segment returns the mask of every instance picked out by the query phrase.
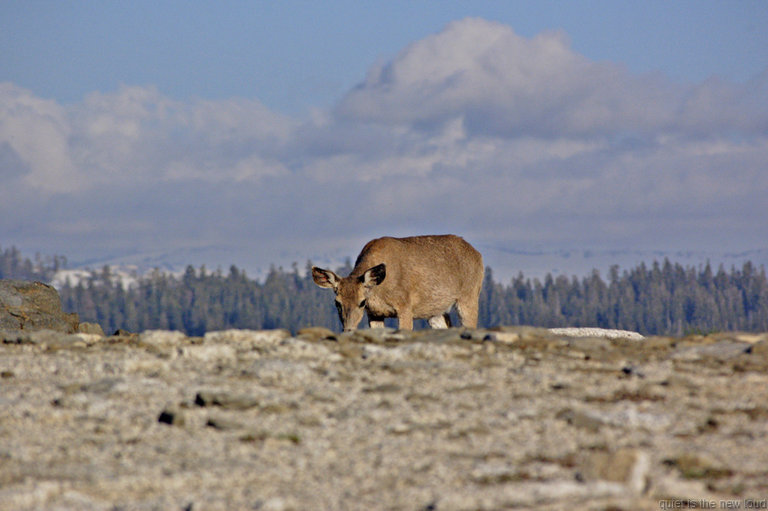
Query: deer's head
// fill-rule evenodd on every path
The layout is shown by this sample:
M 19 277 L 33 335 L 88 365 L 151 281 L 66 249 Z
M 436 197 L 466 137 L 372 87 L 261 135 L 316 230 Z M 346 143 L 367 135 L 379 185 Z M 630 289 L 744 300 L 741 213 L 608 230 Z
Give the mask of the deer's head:
M 340 277 L 334 272 L 316 267 L 311 268 L 314 282 L 320 287 L 332 289 L 335 293 L 335 301 L 344 332 L 355 330 L 362 319 L 366 306 L 366 302 L 372 289 L 383 281 L 386 276 L 386 267 L 383 263 L 370 268 L 358 276 Z

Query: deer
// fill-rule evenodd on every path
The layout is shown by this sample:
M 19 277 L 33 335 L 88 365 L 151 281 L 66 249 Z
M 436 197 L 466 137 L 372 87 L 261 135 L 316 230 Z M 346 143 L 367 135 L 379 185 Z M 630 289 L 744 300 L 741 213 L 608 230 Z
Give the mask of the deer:
M 350 274 L 343 278 L 332 271 L 312 266 L 313 281 L 322 288 L 332 289 L 335 294 L 335 302 L 344 332 L 355 331 L 366 313 L 370 328 L 384 328 L 384 318 L 397 318 L 399 330 L 413 330 L 413 319 L 427 319 L 431 328 L 451 328 L 450 311 L 455 307 L 462 326 L 473 328 L 477 326 L 480 293 L 484 276 L 484 268 L 481 254 L 463 238 L 451 234 L 404 237 L 382 237 L 369 241 L 361 251 Z

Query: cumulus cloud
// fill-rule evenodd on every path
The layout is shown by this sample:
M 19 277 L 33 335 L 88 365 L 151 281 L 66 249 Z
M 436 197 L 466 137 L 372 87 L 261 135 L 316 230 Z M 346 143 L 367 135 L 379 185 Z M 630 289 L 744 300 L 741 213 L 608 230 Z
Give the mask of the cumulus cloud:
M 8 83 L 0 85 L 0 108 L 3 108 L 0 132 L 6 158 L 15 159 L 16 174 L 22 173 L 25 184 L 43 194 L 79 192 L 102 185 L 110 186 L 125 185 L 138 180 L 168 180 L 201 179 L 207 181 L 234 180 L 256 180 L 286 171 L 274 151 L 283 142 L 296 122 L 271 111 L 255 100 L 236 99 L 215 102 L 205 101 L 179 102 L 164 96 L 152 87 L 124 86 L 114 93 L 91 93 L 82 103 L 66 106 L 34 97 L 30 92 Z
M 559 32 L 545 33 L 531 39 L 520 37 L 508 26 L 480 19 L 468 19 L 452 23 L 442 32 L 413 43 L 391 61 L 371 70 L 363 83 L 348 93 L 338 108 L 338 115 L 353 119 L 400 124 L 434 125 L 461 115 L 472 133 L 508 136 L 575 136 L 619 129 L 641 130 L 670 123 L 673 115 L 668 106 L 674 99 L 674 91 L 662 91 L 653 78 L 634 78 L 618 66 L 593 62 L 572 51 L 564 34 Z
M 740 88 L 716 79 L 688 88 L 674 84 L 659 75 L 633 76 L 618 64 L 593 62 L 571 50 L 566 35 L 560 32 L 543 33 L 529 40 L 517 35 L 511 27 L 482 19 L 464 19 L 450 24 L 441 32 L 411 44 L 392 60 L 370 70 L 364 82 L 348 93 L 336 110 L 340 117 L 362 121 L 431 126 L 462 116 L 471 133 L 507 137 L 534 136 L 561 137 L 612 136 L 616 133 L 652 133 L 686 130 L 696 127 L 710 129 L 764 129 L 768 106 L 765 96 L 766 73 Z
M 68 143 L 72 128 L 67 118 L 64 108 L 52 101 L 37 98 L 27 91 L 4 82 L 0 87 L 0 142 L 4 156 L 3 178 L 6 182 L 6 190 L 13 186 L 29 186 L 48 192 L 68 192 L 76 189 L 81 175 L 69 149 Z
M 0 84 L 0 231 L 9 241 L 69 255 L 75 245 L 92 254 L 225 246 L 243 249 L 267 265 L 271 258 L 304 259 L 334 245 L 350 256 L 372 235 L 459 231 L 470 239 L 503 244 L 542 242 L 551 244 L 718 247 L 726 241 L 748 249 L 767 237 L 768 179 L 768 71 L 740 85 L 714 78 L 699 84 L 676 84 L 660 75 L 633 75 L 618 63 L 594 62 L 572 50 L 565 34 L 556 31 L 524 39 L 508 26 L 479 19 L 465 19 L 408 46 L 390 61 L 377 66 L 330 111 L 315 111 L 310 119 L 291 119 L 252 99 L 177 101 L 150 87 L 124 86 L 113 92 L 91 94 L 78 104 L 60 105 L 11 84 Z

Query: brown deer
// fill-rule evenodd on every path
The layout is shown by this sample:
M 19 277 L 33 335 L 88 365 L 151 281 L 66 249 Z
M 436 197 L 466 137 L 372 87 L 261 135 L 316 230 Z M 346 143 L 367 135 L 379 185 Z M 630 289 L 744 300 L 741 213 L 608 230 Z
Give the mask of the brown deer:
M 428 319 L 431 328 L 446 328 L 451 326 L 449 311 L 455 305 L 462 325 L 473 328 L 477 326 L 479 296 L 483 280 L 484 268 L 481 254 L 462 238 L 454 235 L 432 235 L 401 238 L 385 237 L 372 240 L 364 246 L 350 275 L 343 278 L 329 270 L 312 267 L 313 280 L 319 287 L 334 289 L 336 304 L 344 332 L 355 330 L 366 311 L 371 328 L 384 327 L 384 318 L 398 318 L 400 329 L 413 329 L 413 319 Z

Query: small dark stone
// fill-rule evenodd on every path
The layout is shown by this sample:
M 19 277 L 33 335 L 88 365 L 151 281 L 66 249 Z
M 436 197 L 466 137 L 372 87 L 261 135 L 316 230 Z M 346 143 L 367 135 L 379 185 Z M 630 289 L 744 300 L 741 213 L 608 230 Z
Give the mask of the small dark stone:
M 158 418 L 158 422 L 171 425 L 180 426 L 184 425 L 184 419 L 183 414 L 180 410 L 167 408 L 162 411 Z

